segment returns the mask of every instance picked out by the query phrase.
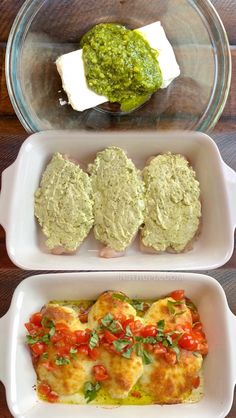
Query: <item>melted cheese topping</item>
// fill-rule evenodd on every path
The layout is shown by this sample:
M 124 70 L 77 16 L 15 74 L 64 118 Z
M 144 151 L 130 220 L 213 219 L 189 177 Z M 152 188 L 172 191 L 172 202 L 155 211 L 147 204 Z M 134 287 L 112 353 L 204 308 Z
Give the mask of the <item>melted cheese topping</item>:
M 156 325 L 158 321 L 165 319 L 165 331 L 170 330 L 176 329 L 177 324 L 181 330 L 181 325 L 188 323 L 192 326 L 192 318 L 191 313 L 189 309 L 184 302 L 179 305 L 174 305 L 175 315 L 171 314 L 168 307 L 168 301 L 175 304 L 175 300 L 170 297 L 168 297 L 153 303 L 149 309 L 144 317 L 144 323 Z
M 94 361 L 85 354 L 79 353 L 72 357 L 69 364 L 57 366 L 52 369 L 48 368 L 48 363 L 54 364 L 58 349 L 53 345 L 48 346 L 48 357 L 46 362 L 41 356 L 33 362 L 39 381 L 47 383 L 60 397 L 60 402 L 86 404 L 83 392 L 85 382 L 94 382 L 93 365 L 105 365 L 109 378 L 101 382 L 102 386 L 92 404 L 109 405 L 148 404 L 152 403 L 167 404 L 185 402 L 197 402 L 203 394 L 202 379 L 199 388 L 193 390 L 193 382 L 200 374 L 203 359 L 201 354 L 181 349 L 179 360 L 174 364 L 170 364 L 162 354 L 151 354 L 152 362 L 147 365 L 142 363 L 142 358 L 134 351 L 129 359 L 108 350 L 101 344 L 98 349 L 99 353 L 98 359 Z M 123 316 L 141 321 L 145 325 L 157 324 L 160 320 L 165 320 L 165 331 L 177 330 L 181 332 L 182 328 L 187 323 L 192 325 L 191 312 L 184 302 L 180 304 L 170 297 L 153 302 L 143 317 L 139 316 L 127 297 L 121 292 L 107 291 L 100 296 L 90 309 L 87 323 L 81 323 L 78 317 L 78 307 L 82 306 L 86 308 L 91 304 L 84 301 L 50 302 L 42 308 L 42 315 L 56 324 L 58 323 L 67 325 L 71 331 L 87 329 L 99 329 L 101 319 L 110 313 L 114 317 Z M 174 303 L 174 313 L 170 313 L 168 302 Z M 132 394 L 138 391 L 140 396 L 136 398 Z
M 140 381 L 146 391 L 152 395 L 154 403 L 163 404 L 171 404 L 180 403 L 187 400 L 192 391 L 193 378 L 198 375 L 202 365 L 202 356 L 200 355 L 196 357 L 192 352 L 182 350 L 179 362 L 174 365 L 170 365 L 162 358 L 155 357 L 150 365 L 144 366 L 144 372 Z

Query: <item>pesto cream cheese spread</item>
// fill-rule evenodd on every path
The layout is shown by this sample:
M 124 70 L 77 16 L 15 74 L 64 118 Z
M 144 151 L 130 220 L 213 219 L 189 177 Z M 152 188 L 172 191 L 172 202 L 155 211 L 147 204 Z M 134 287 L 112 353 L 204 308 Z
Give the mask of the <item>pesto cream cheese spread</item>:
M 95 238 L 102 242 L 116 251 L 123 251 L 131 242 L 143 221 L 144 199 L 143 201 L 144 185 L 141 179 L 141 173 L 135 167 L 132 161 L 128 158 L 122 149 L 115 147 L 109 147 L 103 151 L 99 152 L 93 164 L 89 164 L 89 169 L 94 197 L 94 212 L 95 224 L 94 228 Z
M 44 233 L 48 237 L 46 244 L 50 250 L 57 246 L 61 246 L 70 251 L 74 251 L 82 242 L 88 234 L 93 224 L 93 209 L 92 190 L 89 176 L 77 165 L 65 158 L 60 154 L 56 152 L 47 167 L 44 173 L 39 187 L 35 194 L 35 215 L 38 219 Z
M 140 32 L 134 30 L 130 30 L 121 25 L 109 23 L 95 25 L 91 30 L 84 35 L 81 41 L 81 45 L 83 49 L 83 57 L 85 73 L 88 85 L 93 90 L 98 94 L 108 97 L 110 102 L 117 102 L 121 104 L 121 110 L 125 111 L 129 111 L 139 106 L 150 98 L 151 94 L 161 87 L 163 79 L 159 64 L 157 60 L 158 54 L 157 50 L 152 49 Z
M 145 205 L 144 226 L 141 233 L 142 237 L 142 241 L 145 246 L 154 248 L 157 251 L 164 251 L 170 248 L 177 252 L 182 252 L 194 236 L 199 227 L 199 219 L 201 215 L 201 208 L 199 183 L 196 179 L 196 175 L 193 169 L 189 166 L 188 162 L 182 155 L 167 154 L 156 156 L 143 171 L 143 176 L 146 188 L 145 197 Z

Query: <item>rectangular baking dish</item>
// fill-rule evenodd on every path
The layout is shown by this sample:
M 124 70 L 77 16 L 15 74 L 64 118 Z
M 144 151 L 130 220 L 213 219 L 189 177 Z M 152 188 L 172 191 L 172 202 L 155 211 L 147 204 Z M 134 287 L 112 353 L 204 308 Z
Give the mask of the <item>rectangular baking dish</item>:
M 119 272 L 44 274 L 27 278 L 20 283 L 15 291 L 10 308 L 6 315 L 0 319 L 0 379 L 5 385 L 9 409 L 15 418 L 102 418 L 128 418 L 132 417 L 141 418 L 145 415 L 149 418 L 222 418 L 226 416 L 232 405 L 234 386 L 236 382 L 236 363 L 235 352 L 236 330 L 236 318 L 229 309 L 223 289 L 216 280 L 208 276 L 191 273 Z M 193 404 L 134 406 L 110 407 L 50 404 L 39 400 L 33 388 L 36 382 L 36 376 L 31 363 L 31 358 L 28 348 L 25 344 L 26 331 L 23 324 L 28 321 L 30 315 L 40 309 L 48 300 L 93 299 L 97 298 L 101 292 L 109 289 L 124 291 L 130 298 L 158 298 L 180 288 L 185 290 L 187 296 L 191 298 L 197 306 L 202 320 L 209 344 L 209 352 L 204 361 L 204 371 L 205 385 L 204 396 L 200 402 Z
M 225 264 L 233 252 L 234 240 L 234 231 L 236 224 L 236 173 L 223 162 L 218 149 L 213 140 L 205 134 L 193 132 L 137 133 L 117 133 L 62 131 L 49 131 L 34 134 L 27 139 L 22 146 L 15 162 L 2 173 L 2 188 L 0 200 L 0 222 L 5 229 L 7 250 L 12 262 L 24 269 L 45 270 L 187 270 L 213 269 Z M 92 162 L 97 152 L 111 145 L 119 146 L 125 150 L 141 170 L 150 156 L 165 152 L 180 153 L 189 159 L 195 170 L 200 183 L 202 206 L 202 225 L 200 237 L 195 243 L 192 251 L 179 254 L 170 254 L 164 253 L 159 255 L 140 253 L 138 237 L 126 252 L 124 257 L 109 259 L 100 258 L 98 254 L 102 244 L 95 240 L 92 231 L 75 255 L 51 255 L 45 246 L 45 238 L 42 234 L 34 216 L 34 193 L 38 186 L 43 172 L 54 152 L 66 153 L 78 159 L 85 170 L 88 163 Z

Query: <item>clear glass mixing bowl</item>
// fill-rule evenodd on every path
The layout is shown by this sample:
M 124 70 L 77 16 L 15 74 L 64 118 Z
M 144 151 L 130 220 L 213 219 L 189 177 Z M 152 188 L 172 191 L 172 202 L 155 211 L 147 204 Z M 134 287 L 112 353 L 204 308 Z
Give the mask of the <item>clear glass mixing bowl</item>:
M 222 112 L 228 95 L 231 78 L 231 57 L 226 33 L 217 13 L 209 1 L 179 0 L 27 0 L 17 15 L 8 40 L 6 59 L 6 75 L 9 94 L 16 113 L 25 129 L 30 132 L 51 129 L 139 129 L 159 130 L 168 129 L 186 129 L 206 131 L 214 127 Z M 56 69 L 55 60 L 60 55 L 77 49 L 82 35 L 95 24 L 103 22 L 114 22 L 124 24 L 131 28 L 137 28 L 160 20 L 173 47 L 181 70 L 181 75 L 167 89 L 157 91 L 147 103 L 140 108 L 128 114 L 119 114 L 114 106 L 103 105 L 83 112 L 74 111 L 69 105 L 61 105 L 67 98 L 62 90 L 61 81 Z

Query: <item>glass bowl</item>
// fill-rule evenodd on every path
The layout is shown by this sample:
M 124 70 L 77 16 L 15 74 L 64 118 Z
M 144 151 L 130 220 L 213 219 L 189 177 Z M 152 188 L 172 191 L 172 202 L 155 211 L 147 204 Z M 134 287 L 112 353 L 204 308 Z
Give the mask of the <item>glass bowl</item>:
M 198 2 L 191 0 L 117 0 L 27 0 L 17 15 L 9 36 L 6 57 L 6 77 L 9 94 L 16 113 L 25 129 L 30 132 L 52 129 L 95 129 L 118 130 L 133 129 L 165 130 L 182 129 L 206 131 L 214 127 L 222 112 L 228 95 L 231 78 L 231 59 L 227 35 L 220 19 L 209 0 Z M 56 69 L 55 60 L 62 54 L 78 49 L 81 36 L 95 24 L 103 22 L 114 22 L 123 24 L 130 28 L 137 28 L 160 20 L 173 47 L 182 73 L 167 89 L 157 91 L 147 103 L 129 114 L 121 114 L 114 106 L 104 105 L 81 112 L 74 111 L 66 102 L 66 95 L 63 91 L 60 77 Z

